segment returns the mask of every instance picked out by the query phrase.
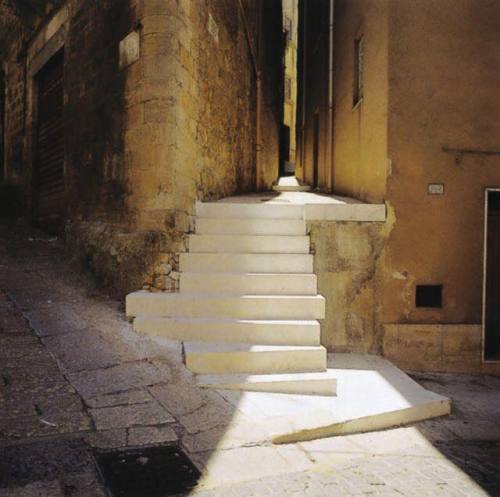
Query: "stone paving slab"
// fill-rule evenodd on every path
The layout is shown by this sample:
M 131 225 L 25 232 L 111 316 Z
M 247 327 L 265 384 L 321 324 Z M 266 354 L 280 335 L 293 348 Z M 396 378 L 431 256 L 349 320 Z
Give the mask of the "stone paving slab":
M 99 395 L 123 392 L 132 389 L 150 386 L 168 380 L 154 365 L 145 361 L 120 364 L 112 367 L 69 374 L 68 377 L 70 381 L 81 395 L 85 398 L 92 398 Z
M 151 402 L 147 403 L 135 404 L 124 406 L 116 406 L 93 409 L 90 412 L 97 430 L 105 430 L 113 428 L 126 428 L 134 426 L 149 426 L 160 425 L 173 422 L 176 420 L 156 402 Z

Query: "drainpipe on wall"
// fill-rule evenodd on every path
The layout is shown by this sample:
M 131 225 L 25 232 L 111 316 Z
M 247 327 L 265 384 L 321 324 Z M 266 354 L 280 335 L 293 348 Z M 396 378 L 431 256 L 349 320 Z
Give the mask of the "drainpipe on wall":
M 301 180 L 305 182 L 305 145 L 306 141 L 305 137 L 306 123 L 306 97 L 307 93 L 306 89 L 307 83 L 307 72 L 306 68 L 307 58 L 307 2 L 304 0 L 302 12 L 303 14 L 301 22 L 303 26 L 302 35 L 302 53 L 303 57 L 302 70 L 302 104 L 301 127 L 301 147 L 300 154 Z
M 329 23 L 328 27 L 329 43 L 328 76 L 328 104 L 327 143 L 327 156 L 328 164 L 327 183 L 328 189 L 331 193 L 333 190 L 333 169 L 334 165 L 333 156 L 333 121 L 334 117 L 333 108 L 333 89 L 334 67 L 334 58 L 333 54 L 334 44 L 334 8 L 335 0 L 330 0 L 329 11 Z
M 242 0 L 238 0 L 238 3 L 244 26 L 246 38 L 251 58 L 252 65 L 256 80 L 256 133 L 255 148 L 256 170 L 255 185 L 257 191 L 260 190 L 261 184 L 261 101 L 261 74 L 257 58 L 257 50 L 256 50 L 251 36 L 247 19 Z M 257 13 L 256 26 L 257 38 L 260 39 L 261 31 L 261 8 L 262 4 L 260 1 Z

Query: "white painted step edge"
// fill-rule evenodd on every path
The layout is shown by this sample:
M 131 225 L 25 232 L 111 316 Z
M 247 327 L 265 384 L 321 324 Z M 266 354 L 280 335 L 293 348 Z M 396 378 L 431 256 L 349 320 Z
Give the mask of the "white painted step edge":
M 196 380 L 198 385 L 203 388 L 239 390 L 248 391 L 257 391 L 273 393 L 281 393 L 303 395 L 326 396 L 336 396 L 337 388 L 337 380 L 329 371 L 318 373 L 305 373 L 250 375 L 235 374 L 209 375 L 197 375 Z
M 315 274 L 301 273 L 210 273 L 184 272 L 179 276 L 180 293 L 190 293 L 200 292 L 210 294 L 235 294 L 239 295 L 248 294 L 303 295 L 317 295 L 317 278 Z
M 194 253 L 283 253 L 309 254 L 310 250 L 310 244 L 309 237 L 305 235 L 238 235 L 216 234 L 194 234 L 188 236 L 189 252 Z
M 303 219 L 304 215 L 304 206 L 300 205 L 260 203 L 252 203 L 246 202 L 242 203 L 234 202 L 202 202 L 196 201 L 196 216 L 200 218 L 261 218 L 284 219 Z
M 295 319 L 304 320 L 325 319 L 325 299 L 322 295 L 306 296 L 284 295 L 216 295 L 172 293 L 151 293 L 142 290 L 126 296 L 126 314 L 131 317 L 142 316 L 173 317 L 196 317 L 250 319 L 275 319 L 282 320 Z
M 243 218 L 196 218 L 195 223 L 195 232 L 198 234 L 224 234 L 243 235 L 247 234 L 262 235 L 306 235 L 307 228 L 305 220 L 293 219 L 265 219 Z
M 184 346 L 186 367 L 194 373 L 201 374 L 241 373 L 250 374 L 262 374 L 304 372 L 317 372 L 326 371 L 326 349 L 321 346 L 271 346 L 239 344 L 204 343 L 200 342 L 186 342 Z
M 181 253 L 179 259 L 180 272 L 229 273 L 286 273 L 290 274 L 297 273 L 313 273 L 313 255 L 309 254 L 285 254 L 277 253 L 273 254 L 261 253 L 253 253 L 225 254 L 195 253 Z
M 256 320 L 193 318 L 192 317 L 180 318 L 148 317 L 140 316 L 135 319 L 133 326 L 136 332 L 143 335 L 163 338 L 180 342 L 191 341 L 204 342 L 241 343 L 271 345 L 320 345 L 320 326 L 317 320 Z

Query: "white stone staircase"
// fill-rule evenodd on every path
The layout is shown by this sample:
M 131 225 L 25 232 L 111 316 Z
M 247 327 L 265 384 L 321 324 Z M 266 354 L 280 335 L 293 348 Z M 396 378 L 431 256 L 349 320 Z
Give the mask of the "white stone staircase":
M 195 233 L 189 236 L 189 252 L 180 254 L 180 291 L 176 293 L 154 293 L 139 291 L 126 296 L 126 314 L 134 319 L 134 328 L 139 333 L 183 342 L 186 367 L 196 374 L 199 385 L 206 388 L 230 389 L 330 396 L 336 395 L 336 380 L 328 370 L 326 349 L 320 345 L 320 320 L 325 316 L 325 299 L 317 293 L 316 277 L 313 273 L 313 257 L 310 253 L 303 206 L 256 203 L 196 203 Z

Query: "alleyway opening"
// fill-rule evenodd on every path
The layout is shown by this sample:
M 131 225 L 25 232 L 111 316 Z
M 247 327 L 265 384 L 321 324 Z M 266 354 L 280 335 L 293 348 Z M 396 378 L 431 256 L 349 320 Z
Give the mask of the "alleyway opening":
M 485 298 L 484 321 L 485 325 L 484 334 L 484 352 L 485 360 L 492 361 L 496 361 L 500 360 L 500 191 L 496 190 L 490 190 L 486 192 L 486 237 L 485 244 L 486 248 L 485 267 Z

